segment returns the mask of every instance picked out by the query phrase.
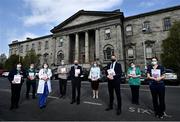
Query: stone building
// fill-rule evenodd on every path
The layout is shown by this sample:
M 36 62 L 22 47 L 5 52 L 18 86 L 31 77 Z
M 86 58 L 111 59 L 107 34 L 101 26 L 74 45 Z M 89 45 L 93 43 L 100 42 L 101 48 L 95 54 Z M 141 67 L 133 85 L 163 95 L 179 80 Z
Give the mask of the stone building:
M 180 6 L 172 7 L 150 12 L 132 16 L 124 17 L 124 13 L 119 10 L 109 11 L 87 11 L 81 10 L 76 13 L 55 27 L 51 31 L 51 35 L 41 37 L 32 39 L 28 38 L 24 41 L 16 41 L 9 44 L 10 50 L 10 54 L 18 54 L 25 57 L 27 51 L 33 48 L 40 57 L 40 63 L 46 62 L 52 65 L 59 65 L 62 59 L 68 64 L 72 64 L 74 59 L 78 59 L 80 63 L 85 67 L 89 67 L 89 65 L 92 61 L 97 60 L 104 66 L 110 61 L 112 53 L 116 55 L 118 60 L 122 65 L 124 71 L 130 61 L 135 61 L 142 69 L 154 55 L 160 58 L 160 54 L 162 53 L 161 45 L 163 40 L 168 36 L 169 29 L 175 21 L 180 21 Z

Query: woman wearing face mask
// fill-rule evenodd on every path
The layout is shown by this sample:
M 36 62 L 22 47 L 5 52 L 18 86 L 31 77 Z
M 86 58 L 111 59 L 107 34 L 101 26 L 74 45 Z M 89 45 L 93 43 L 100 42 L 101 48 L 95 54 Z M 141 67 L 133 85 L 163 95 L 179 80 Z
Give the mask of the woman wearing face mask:
M 164 67 L 163 67 L 159 65 L 158 64 L 158 59 L 154 57 L 153 59 L 152 57 L 152 65 L 149 66 L 147 70 L 147 77 L 150 81 L 150 83 L 149 84 L 152 96 L 153 105 L 155 114 L 156 117 L 163 118 L 163 117 L 165 114 L 165 85 L 163 80 L 165 77 L 164 73 L 165 73 Z
M 129 83 L 131 89 L 132 97 L 132 104 L 137 104 L 138 106 L 139 102 L 139 90 L 141 82 L 140 81 L 141 72 L 139 68 L 135 66 L 135 65 L 132 61 L 130 64 L 130 68 L 129 66 L 128 71 L 127 73 L 129 78 L 128 84 Z
M 52 75 L 51 69 L 48 68 L 48 64 L 46 62 L 43 66 L 43 67 L 39 72 L 39 82 L 38 86 L 37 93 L 39 96 L 39 105 L 40 109 L 45 108 L 46 106 L 46 102 L 48 94 L 52 91 L 51 86 L 51 81 L 50 79 Z
M 99 99 L 98 98 L 98 91 L 99 83 L 100 73 L 100 69 L 98 65 L 97 66 L 97 62 L 94 62 L 92 67 L 91 67 L 89 75 L 89 79 L 91 80 L 91 84 L 93 91 L 93 98 Z
M 19 103 L 21 88 L 24 81 L 25 76 L 26 78 L 26 74 L 25 72 L 22 68 L 21 62 L 20 64 L 19 62 L 16 66 L 16 68 L 15 68 L 11 71 L 10 72 L 8 76 L 8 78 L 11 84 L 11 105 L 10 110 L 15 109 L 17 109 L 19 107 Z

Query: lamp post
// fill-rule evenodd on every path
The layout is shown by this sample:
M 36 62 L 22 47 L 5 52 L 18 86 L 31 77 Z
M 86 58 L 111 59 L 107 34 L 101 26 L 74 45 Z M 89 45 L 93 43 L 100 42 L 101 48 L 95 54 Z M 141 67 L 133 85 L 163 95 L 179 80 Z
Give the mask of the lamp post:
M 142 37 L 143 42 L 143 46 L 144 60 L 144 66 L 146 72 L 147 67 L 146 54 L 146 47 L 144 37 L 144 35 Z M 147 28 L 143 28 L 142 31 L 144 33 L 147 31 Z

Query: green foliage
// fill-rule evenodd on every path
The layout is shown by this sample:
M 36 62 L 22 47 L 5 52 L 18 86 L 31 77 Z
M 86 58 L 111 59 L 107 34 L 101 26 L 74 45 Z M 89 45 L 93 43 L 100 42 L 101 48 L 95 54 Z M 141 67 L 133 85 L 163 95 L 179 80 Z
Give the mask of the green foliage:
M 163 53 L 161 56 L 162 62 L 165 67 L 172 69 L 179 73 L 180 73 L 180 21 L 176 22 L 175 22 L 170 30 L 168 38 L 164 40 L 163 41 L 162 45 Z
M 23 66 L 26 68 L 28 68 L 32 62 L 33 63 L 36 65 L 37 65 L 38 59 L 38 54 L 37 56 L 34 50 L 30 50 L 26 55 L 23 60 Z
M 10 70 L 14 67 L 15 67 L 17 63 L 22 62 L 23 58 L 22 60 L 22 57 L 20 57 L 17 55 L 11 55 L 6 61 L 4 65 L 5 69 Z

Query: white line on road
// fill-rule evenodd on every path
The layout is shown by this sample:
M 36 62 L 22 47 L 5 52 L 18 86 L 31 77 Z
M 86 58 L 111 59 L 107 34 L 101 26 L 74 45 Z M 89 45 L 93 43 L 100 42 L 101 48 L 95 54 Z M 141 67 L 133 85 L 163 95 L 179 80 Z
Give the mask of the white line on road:
M 85 101 L 82 103 L 89 104 L 101 106 L 103 104 L 99 103 L 92 102 L 86 101 Z

